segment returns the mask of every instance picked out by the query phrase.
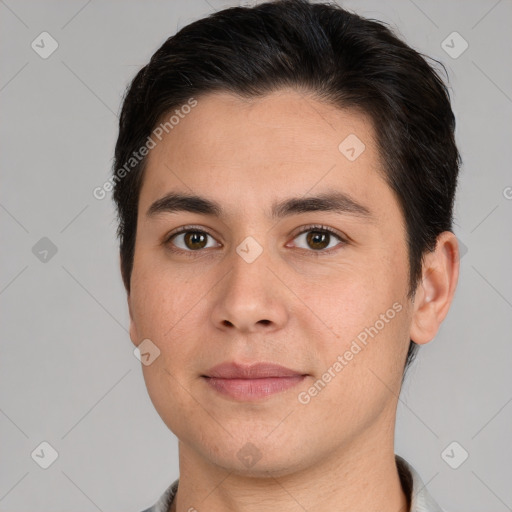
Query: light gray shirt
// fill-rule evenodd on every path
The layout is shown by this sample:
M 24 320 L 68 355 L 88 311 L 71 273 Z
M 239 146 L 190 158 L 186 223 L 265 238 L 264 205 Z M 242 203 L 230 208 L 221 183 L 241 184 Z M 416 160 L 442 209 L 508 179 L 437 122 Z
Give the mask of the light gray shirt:
M 409 512 L 444 512 L 437 503 L 436 503 L 426 488 L 421 478 L 414 468 L 401 457 L 395 454 L 398 471 L 404 491 L 410 498 L 411 506 Z M 177 479 L 169 486 L 154 505 L 142 512 L 168 512 L 169 508 L 173 501 L 177 491 L 179 479 Z

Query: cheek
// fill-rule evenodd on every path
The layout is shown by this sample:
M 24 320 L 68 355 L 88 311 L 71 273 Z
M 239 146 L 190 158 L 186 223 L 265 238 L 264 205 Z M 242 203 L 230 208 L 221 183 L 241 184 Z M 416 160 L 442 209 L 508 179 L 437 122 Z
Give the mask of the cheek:
M 324 335 L 320 332 L 316 340 L 317 352 L 323 368 L 318 369 L 342 377 L 331 379 L 337 382 L 332 386 L 333 394 L 330 398 L 336 401 L 356 404 L 377 399 L 371 387 L 376 385 L 382 388 L 381 378 L 394 387 L 401 378 L 403 364 L 409 343 L 408 330 L 410 319 L 407 296 L 407 273 L 402 271 L 391 272 L 391 260 L 389 260 L 389 267 L 365 274 L 361 273 L 357 279 L 346 279 L 338 286 L 329 288 L 329 292 L 310 295 L 311 302 L 322 320 Z M 329 379 L 329 375 L 324 374 L 325 380 Z M 306 329 L 306 321 L 301 328 Z
M 393 310 L 393 304 L 397 302 L 403 305 L 403 287 L 398 284 L 394 284 L 392 276 L 388 280 L 368 271 L 368 273 L 363 272 L 349 276 L 340 276 L 336 279 L 331 279 L 330 284 L 320 289 L 302 287 L 302 294 L 305 298 L 304 302 L 308 307 L 314 316 L 314 321 L 324 328 L 326 336 L 320 338 L 325 340 L 325 347 L 334 346 L 338 349 L 342 349 L 353 339 L 378 322 L 378 327 L 382 328 L 380 315 L 385 315 L 384 321 L 386 326 L 395 316 L 398 305 Z
M 307 396 L 302 395 L 303 401 L 310 399 L 310 413 L 333 425 L 333 429 L 346 430 L 348 417 L 354 433 L 372 424 L 379 416 L 395 399 L 399 392 L 408 341 L 406 325 L 408 320 L 406 306 L 396 301 L 381 311 L 373 306 L 364 308 L 364 314 L 359 315 L 347 313 L 347 318 L 339 320 L 340 339 L 321 348 L 323 366 L 310 382 L 311 387 L 305 390 Z
M 159 354 L 150 365 L 142 365 L 142 370 L 148 394 L 156 410 L 162 419 L 173 432 L 181 432 L 183 422 L 181 418 L 187 418 L 187 423 L 193 420 L 199 413 L 197 406 L 186 391 L 190 386 L 188 379 L 194 372 L 191 366 L 195 360 L 193 346 L 190 342 L 190 324 L 196 324 L 195 316 L 201 311 L 200 293 L 184 294 L 182 285 L 177 286 L 165 276 L 165 269 L 150 265 L 144 267 L 134 267 L 131 292 L 131 305 L 133 319 L 140 339 L 150 339 L 158 348 Z M 173 413 L 173 411 L 180 411 L 179 415 Z
M 131 296 L 130 302 L 134 320 L 141 335 L 150 338 L 159 339 L 163 341 L 170 331 L 187 312 L 191 310 L 199 297 L 199 293 L 186 293 L 191 288 L 183 280 L 182 274 L 175 270 L 171 271 L 169 266 L 148 257 L 141 256 L 135 262 L 132 275 Z
M 198 346 L 203 347 L 203 351 L 207 351 L 201 339 L 206 311 L 205 291 L 200 287 L 201 277 L 192 282 L 176 269 L 170 269 L 168 265 L 148 264 L 144 265 L 141 257 L 138 268 L 134 266 L 131 297 L 132 316 L 140 339 L 149 338 L 159 349 L 160 355 L 151 366 L 143 367 L 144 372 L 152 379 L 156 370 L 174 375 L 186 375 L 194 372 Z M 178 386 L 167 374 L 170 379 L 167 385 Z

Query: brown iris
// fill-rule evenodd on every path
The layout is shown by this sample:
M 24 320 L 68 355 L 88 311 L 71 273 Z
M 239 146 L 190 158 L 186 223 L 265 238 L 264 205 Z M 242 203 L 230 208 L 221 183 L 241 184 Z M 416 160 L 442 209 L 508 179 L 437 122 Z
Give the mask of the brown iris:
M 189 231 L 184 234 L 184 242 L 187 247 L 194 250 L 201 249 L 205 247 L 207 239 L 207 234 L 197 231 Z
M 314 249 L 319 249 L 317 250 L 323 249 L 328 246 L 330 234 L 324 232 L 311 230 L 307 235 L 306 238 L 308 244 Z

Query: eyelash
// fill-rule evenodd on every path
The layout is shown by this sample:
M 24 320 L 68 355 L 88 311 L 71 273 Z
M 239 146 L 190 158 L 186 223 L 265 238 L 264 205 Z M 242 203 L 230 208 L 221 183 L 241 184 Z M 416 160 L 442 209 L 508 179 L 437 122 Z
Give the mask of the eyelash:
M 311 249 L 299 249 L 317 257 L 330 254 L 335 251 L 339 250 L 339 246 L 347 244 L 348 240 L 338 232 L 326 226 L 315 224 L 306 226 L 299 232 L 294 235 L 293 239 L 294 239 L 303 234 L 312 231 L 323 233 L 327 233 L 334 236 L 339 239 L 341 243 L 329 249 L 324 249 L 316 251 Z M 187 250 L 176 248 L 170 243 L 174 237 L 187 232 L 198 232 L 214 238 L 213 235 L 204 229 L 198 226 L 189 225 L 185 226 L 165 237 L 163 244 L 168 246 L 169 250 L 174 253 L 183 254 L 190 257 L 196 257 L 196 253 L 204 252 L 204 250 Z

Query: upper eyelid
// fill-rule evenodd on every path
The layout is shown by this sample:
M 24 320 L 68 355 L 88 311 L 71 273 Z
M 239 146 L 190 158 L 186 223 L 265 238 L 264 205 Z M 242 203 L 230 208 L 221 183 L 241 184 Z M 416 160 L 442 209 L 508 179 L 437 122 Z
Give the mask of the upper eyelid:
M 346 236 L 345 236 L 337 230 L 328 226 L 317 224 L 312 225 L 307 225 L 297 229 L 299 230 L 294 234 L 294 238 L 306 232 L 311 231 L 324 231 L 336 236 L 342 240 L 346 240 Z
M 180 234 L 191 232 L 198 232 L 205 233 L 215 239 L 216 239 L 216 236 L 206 229 L 198 226 L 183 226 L 179 228 L 164 236 L 164 243 L 168 242 L 174 237 Z

